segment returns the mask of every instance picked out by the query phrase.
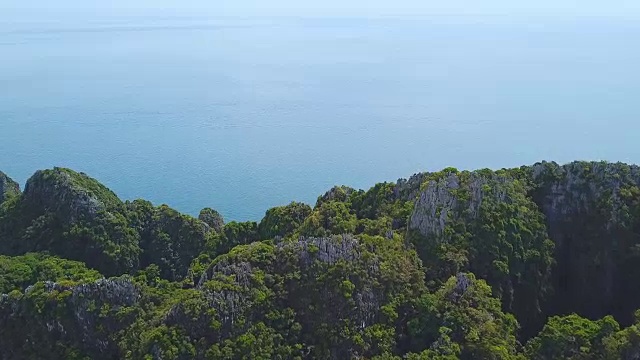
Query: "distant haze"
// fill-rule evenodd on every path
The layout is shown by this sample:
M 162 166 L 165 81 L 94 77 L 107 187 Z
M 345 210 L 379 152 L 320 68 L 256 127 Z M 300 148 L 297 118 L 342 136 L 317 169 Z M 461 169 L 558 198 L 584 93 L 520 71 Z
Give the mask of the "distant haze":
M 22 183 L 37 169 L 63 165 L 95 176 L 125 199 L 144 198 L 193 214 L 205 206 L 219 209 L 227 219 L 259 219 L 267 208 L 297 200 L 313 203 L 316 197 L 336 183 L 366 188 L 380 181 L 392 181 L 416 172 L 454 166 L 463 169 L 513 167 L 544 159 L 564 162 L 578 159 L 640 162 L 640 70 L 640 1 L 440 1 L 288 1 L 59 1 L 1 1 L 0 11 L 0 169 Z
M 0 3 L 0 10 L 11 10 L 17 13 L 67 14 L 82 13 L 118 14 L 123 12 L 147 14 L 152 13 L 164 13 L 176 15 L 257 16 L 274 16 L 278 15 L 293 16 L 377 16 L 400 15 L 500 15 L 549 16 L 615 16 L 632 17 L 640 15 L 640 2 L 633 0 L 616 0 L 612 1 L 592 0 L 549 0 L 527 1 L 497 0 L 460 0 L 438 1 L 410 0 L 351 0 L 347 1 L 339 0 L 310 1 L 288 0 L 228 0 L 220 1 L 198 0 L 117 0 L 105 1 L 63 0 L 52 2 L 45 2 L 38 0 L 11 0 Z

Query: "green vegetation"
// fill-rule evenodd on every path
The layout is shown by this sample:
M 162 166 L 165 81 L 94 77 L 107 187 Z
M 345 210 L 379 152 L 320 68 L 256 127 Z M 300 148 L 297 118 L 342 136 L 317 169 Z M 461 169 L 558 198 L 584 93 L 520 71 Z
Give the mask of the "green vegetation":
M 216 238 L 216 243 L 212 250 L 213 256 L 226 253 L 236 246 L 250 244 L 259 240 L 258 225 L 256 222 L 238 222 L 232 221 L 224 226 L 221 233 Z
M 430 286 L 435 286 L 461 271 L 469 271 L 484 279 L 491 285 L 494 294 L 502 300 L 504 310 L 514 314 L 526 329 L 542 325 L 542 306 L 550 289 L 550 277 L 554 246 L 547 233 L 543 215 L 532 200 L 527 195 L 527 189 L 524 182 L 484 170 L 476 173 L 464 172 L 434 175 L 426 184 L 424 192 L 427 196 L 417 202 L 408 238 L 415 246 L 424 262 Z
M 19 196 L 20 190 L 19 184 L 12 180 L 7 175 L 0 171 L 0 205 L 6 201 L 7 201 L 14 197 Z
M 130 273 L 153 263 L 160 265 L 162 276 L 176 280 L 185 276 L 191 260 L 206 248 L 209 237 L 207 227 L 200 221 L 179 213 L 164 206 L 155 209 L 150 203 L 139 200 L 132 203 L 123 203 L 116 195 L 94 179 L 68 169 L 56 168 L 52 170 L 38 171 L 27 183 L 24 193 L 13 197 L 0 207 L 0 252 L 9 255 L 18 255 L 30 252 L 45 252 L 68 259 L 80 261 L 108 276 Z
M 101 274 L 94 270 L 88 269 L 84 263 L 80 262 L 67 260 L 38 253 L 31 253 L 21 256 L 12 257 L 6 256 L 0 256 L 0 293 L 7 294 L 15 290 L 23 291 L 29 286 L 42 281 L 89 282 L 102 278 Z
M 284 237 L 292 235 L 300 226 L 309 215 L 311 214 L 312 210 L 310 206 L 302 203 L 293 202 L 286 206 L 276 207 L 268 210 L 259 225 L 259 234 L 262 239 L 272 239 L 276 237 Z
M 216 210 L 209 208 L 203 208 L 200 212 L 198 219 L 210 226 L 215 232 L 221 232 L 224 226 L 224 220 L 221 214 L 219 214 Z
M 296 202 L 267 210 L 261 222 L 225 222 L 219 212 L 207 207 L 195 218 L 143 200 L 124 202 L 102 184 L 84 174 L 61 168 L 36 172 L 20 193 L 19 185 L 0 172 L 0 360 L 27 359 L 370 359 L 382 360 L 457 359 L 640 359 L 640 236 L 640 167 L 617 163 L 576 162 L 562 166 L 546 162 L 514 169 L 466 171 L 449 168 L 437 173 L 422 173 L 396 183 L 381 183 L 365 191 L 338 185 L 319 197 L 314 207 Z

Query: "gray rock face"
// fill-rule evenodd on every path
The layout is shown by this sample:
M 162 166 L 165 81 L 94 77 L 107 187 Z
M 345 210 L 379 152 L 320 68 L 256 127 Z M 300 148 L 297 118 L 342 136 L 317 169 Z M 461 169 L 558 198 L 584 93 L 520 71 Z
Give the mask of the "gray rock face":
M 83 342 L 90 342 L 93 340 L 91 335 L 95 333 L 98 326 L 99 317 L 95 312 L 95 304 L 108 304 L 112 311 L 116 311 L 122 307 L 127 307 L 136 305 L 140 298 L 140 294 L 139 290 L 130 280 L 121 278 L 115 278 L 111 279 L 100 279 L 93 283 L 83 284 L 75 286 L 68 286 L 49 281 L 44 283 L 46 292 L 63 292 L 70 291 L 72 296 L 65 298 L 66 306 L 73 311 L 73 319 L 79 328 L 83 338 Z M 33 289 L 33 285 L 25 290 L 25 294 L 29 294 Z M 68 332 L 60 325 L 56 327 L 64 333 Z
M 335 186 L 326 192 L 326 193 L 319 197 L 315 207 L 317 207 L 324 203 L 334 201 L 339 201 L 344 202 L 352 193 L 356 191 L 356 190 L 350 187 L 346 186 Z
M 253 266 L 247 262 L 231 262 L 227 259 L 224 259 L 217 263 L 204 273 L 200 279 L 197 286 L 198 288 L 202 288 L 203 284 L 207 281 L 213 278 L 214 274 L 221 274 L 227 276 L 234 275 L 236 282 L 240 285 L 245 287 L 249 285 L 250 276 L 253 270 Z
M 114 278 L 110 279 L 100 279 L 93 283 L 79 285 L 72 288 L 72 294 L 71 302 L 77 305 L 76 308 L 86 312 L 87 308 L 84 304 L 87 298 L 102 302 L 111 304 L 112 307 L 133 306 L 139 301 L 140 297 L 139 289 L 128 279 L 124 278 Z M 83 318 L 83 316 L 76 316 L 77 320 Z
M 84 216 L 94 216 L 101 210 L 105 208 L 104 204 L 90 192 L 85 189 L 74 185 L 71 175 L 64 171 L 57 169 L 46 171 L 37 171 L 27 182 L 24 193 L 24 201 L 47 211 L 53 211 L 60 215 L 67 215 L 69 222 L 74 222 L 78 219 Z
M 138 267 L 141 249 L 139 229 L 127 228 L 129 221 L 124 203 L 112 192 L 96 180 L 84 174 L 61 168 L 38 171 L 27 181 L 24 193 L 20 196 L 18 205 L 11 208 L 7 217 L 20 220 L 6 222 L 0 229 L 0 237 L 7 240 L 0 242 L 0 250 L 5 253 L 17 255 L 35 251 L 45 251 L 67 259 L 80 261 L 108 276 L 122 274 Z
M 224 226 L 224 220 L 221 214 L 217 211 L 213 209 L 209 208 L 205 208 L 200 211 L 198 219 L 206 224 L 214 230 L 215 232 L 220 233 Z
M 14 181 L 1 171 L 0 173 L 0 204 L 9 199 L 10 197 L 15 196 L 20 194 L 20 187 L 18 183 Z
M 463 273 L 458 273 L 456 276 L 456 284 L 453 290 L 449 295 L 449 300 L 456 302 L 465 294 L 467 290 L 472 284 L 472 282 L 468 275 Z
M 249 316 L 246 314 L 252 310 L 249 301 L 250 295 L 248 292 L 251 288 L 251 280 L 254 270 L 254 266 L 250 263 L 246 261 L 234 261 L 228 258 L 223 258 L 203 273 L 196 287 L 201 293 L 207 301 L 210 307 L 216 310 L 216 313 L 221 324 L 220 333 L 229 333 L 240 316 Z M 195 323 L 185 316 L 185 310 L 182 304 L 178 304 L 169 311 L 166 319 L 167 324 L 180 324 L 184 327 L 189 328 L 193 334 L 199 334 L 205 331 L 208 327 L 209 318 L 203 314 Z M 217 291 L 213 291 L 206 288 L 206 283 L 220 275 L 232 278 L 234 283 L 238 285 L 238 289 L 225 289 Z M 255 243 L 247 246 L 256 246 L 259 244 Z M 220 341 L 220 338 L 216 338 L 215 341 Z
M 339 260 L 343 260 L 352 261 L 359 258 L 358 245 L 356 239 L 349 235 L 344 235 L 334 238 L 329 237 L 321 238 L 301 238 L 298 243 L 293 244 L 289 243 L 282 243 L 278 245 L 281 248 L 291 246 L 300 247 L 298 253 L 303 266 L 309 266 L 313 261 L 318 260 L 324 263 L 333 264 Z
M 458 205 L 458 198 L 451 193 L 451 189 L 460 189 L 459 180 L 457 175 L 451 175 L 446 178 L 444 178 L 437 182 L 430 182 L 427 187 L 421 194 L 414 208 L 414 210 L 410 218 L 409 229 L 417 229 L 423 236 L 436 235 L 441 235 L 445 228 L 449 215 Z
M 543 218 L 536 205 L 528 196 L 526 182 L 511 178 L 509 172 L 493 172 L 486 169 L 473 172 L 446 173 L 426 183 L 410 217 L 408 237 L 426 266 L 427 277 L 442 281 L 461 272 L 470 272 L 487 281 L 501 300 L 504 308 L 523 319 L 523 324 L 535 323 L 541 313 L 541 305 L 547 295 L 547 280 L 551 275 L 551 248 Z M 521 280 L 520 269 L 533 269 L 539 277 L 527 282 Z M 458 283 L 463 284 L 463 279 L 458 276 Z M 525 304 L 517 308 L 515 304 Z
M 574 311 L 593 317 L 600 317 L 607 314 L 622 316 L 631 310 L 612 306 L 621 301 L 615 297 L 628 292 L 620 289 L 630 288 L 629 294 L 634 292 L 624 279 L 628 275 L 619 267 L 631 247 L 640 242 L 640 239 L 633 229 L 639 225 L 638 219 L 630 215 L 629 204 L 623 199 L 622 192 L 625 188 L 640 186 L 640 167 L 618 163 L 594 162 L 575 162 L 561 166 L 555 163 L 540 163 L 532 166 L 532 176 L 534 181 L 540 188 L 534 196 L 546 219 L 549 235 L 556 245 L 557 278 L 558 313 L 570 308 Z M 596 258 L 599 264 L 593 263 Z
M 556 263 L 553 278 L 555 293 L 553 303 L 558 307 L 551 312 L 563 313 L 570 310 L 596 318 L 609 314 L 631 313 L 629 309 L 614 308 L 613 304 L 634 301 L 617 299 L 623 293 L 634 293 L 631 276 L 625 274 L 624 265 L 629 261 L 629 253 L 640 241 L 637 231 L 640 221 L 637 217 L 637 199 L 632 198 L 640 185 L 640 167 L 618 163 L 594 162 L 575 162 L 561 166 L 555 163 L 541 163 L 506 174 L 525 177 L 519 180 L 512 179 L 495 172 L 482 171 L 445 176 L 424 185 L 410 218 L 409 229 L 426 238 L 417 240 L 429 245 L 449 242 L 448 225 L 463 221 L 469 234 L 473 236 L 469 226 L 482 215 L 483 203 L 490 199 L 491 211 L 500 213 L 503 204 L 521 204 L 528 209 L 522 212 L 515 208 L 500 216 L 517 217 L 519 223 L 527 224 L 519 238 L 528 234 L 532 227 L 544 222 L 544 229 L 537 228 L 533 242 L 526 246 L 535 246 L 537 251 L 544 249 L 541 242 L 545 237 L 553 241 L 555 248 L 553 255 Z M 503 288 L 509 290 L 518 288 L 505 282 Z M 512 253 L 504 250 L 505 257 Z M 523 257 L 519 254 L 515 261 Z
M 317 292 L 321 286 L 314 283 L 319 276 L 312 271 L 321 271 L 313 266 L 318 263 L 329 266 L 341 260 L 356 261 L 361 257 L 357 239 L 349 235 L 321 238 L 302 238 L 297 242 L 282 242 L 275 245 L 275 258 L 286 257 L 294 261 L 287 266 L 293 265 L 308 277 L 297 283 L 290 283 L 289 293 L 284 300 L 293 309 L 303 308 L 307 310 L 308 303 L 312 303 L 316 306 L 331 304 L 337 307 L 344 307 L 344 297 L 337 291 Z M 196 287 L 208 301 L 210 307 L 216 310 L 221 326 L 221 333 L 228 333 L 240 316 L 249 321 L 255 316 L 262 316 L 253 313 L 250 293 L 252 278 L 257 271 L 280 275 L 289 269 L 282 269 L 278 263 L 257 265 L 246 261 L 236 261 L 223 258 L 204 273 Z M 349 307 L 349 316 L 364 328 L 373 323 L 380 312 L 380 306 L 384 297 L 382 290 L 368 287 L 355 290 L 352 295 L 356 307 Z M 179 324 L 197 335 L 205 328 L 209 320 L 203 317 L 194 321 L 187 320 L 183 306 L 179 304 L 171 309 L 166 319 L 169 324 Z M 238 286 L 237 290 L 210 291 L 205 284 L 211 279 L 221 276 L 233 279 Z M 380 270 L 377 260 L 370 260 L 368 273 L 375 277 Z M 322 315 L 332 319 L 336 314 L 327 313 Z M 257 242 L 248 246 L 260 246 Z
M 281 242 L 276 245 L 276 253 L 293 249 L 299 259 L 301 267 L 304 269 L 311 265 L 316 260 L 331 265 L 340 260 L 345 260 L 352 261 L 360 257 L 357 239 L 350 235 L 344 235 L 340 236 L 319 238 L 302 238 L 297 242 Z M 199 281 L 197 287 L 200 288 L 217 274 L 221 274 L 227 276 L 234 275 L 236 283 L 244 287 L 249 286 L 250 276 L 253 270 L 253 266 L 247 262 L 231 262 L 226 258 L 224 258 L 204 272 Z M 258 246 L 257 242 L 248 246 Z
M 413 175 L 408 179 L 400 179 L 398 180 L 394 189 L 394 196 L 397 200 L 406 201 L 412 201 L 417 199 L 420 194 L 420 190 L 421 186 L 425 181 L 430 174 L 428 173 L 418 173 Z
M 314 262 L 318 261 L 323 264 L 332 265 L 341 260 L 345 260 L 350 263 L 361 261 L 361 255 L 358 240 L 349 234 L 340 236 L 317 238 L 302 238 L 296 243 L 282 243 L 277 246 L 282 249 L 294 248 L 299 258 L 301 270 L 305 272 L 309 270 Z M 355 304 L 354 313 L 350 316 L 354 316 L 353 320 L 363 328 L 375 322 L 376 318 L 380 311 L 380 306 L 384 296 L 379 289 L 367 288 L 359 288 L 354 292 L 353 297 Z M 369 261 L 367 272 L 373 276 L 378 276 L 380 268 L 377 260 Z M 333 294 L 326 293 L 317 295 L 328 303 L 334 303 L 338 306 L 337 299 L 332 298 Z
M 484 197 L 491 196 L 496 200 L 500 202 L 508 201 L 506 192 L 499 187 L 492 187 L 490 195 L 485 187 L 490 180 L 504 183 L 512 180 L 493 174 L 491 178 L 475 173 L 470 173 L 468 178 L 463 185 L 459 175 L 453 174 L 444 177 L 437 181 L 431 181 L 420 195 L 416 203 L 410 218 L 409 230 L 417 230 L 422 236 L 433 236 L 446 242 L 444 231 L 450 221 L 459 219 L 463 215 L 469 219 L 477 219 Z M 456 190 L 463 190 L 468 193 L 468 199 L 463 200 L 456 194 Z
M 67 344 L 72 344 L 88 353 L 104 355 L 96 359 L 113 359 L 119 356 L 118 344 L 111 337 L 133 322 L 135 318 L 131 316 L 115 316 L 124 307 L 135 306 L 140 299 L 140 290 L 126 278 L 115 278 L 113 279 L 102 279 L 93 283 L 71 286 L 50 282 L 44 282 L 44 294 L 31 294 L 36 289 L 32 286 L 26 289 L 23 297 L 14 298 L 4 294 L 0 299 L 0 318 L 3 324 L 23 332 L 25 339 L 33 337 L 44 344 L 55 344 L 57 340 Z M 25 353 L 30 353 L 39 358 L 43 356 L 55 356 L 52 354 L 45 355 L 46 349 L 39 349 L 37 344 L 26 343 Z M 32 297 L 41 298 L 50 294 L 45 311 L 40 313 L 34 310 Z M 21 347 L 4 343 L 8 339 L 0 339 L 0 346 L 19 349 Z M 0 359 L 15 359 L 17 354 L 0 354 Z M 100 316 L 103 311 L 107 311 L 107 316 Z M 65 315 L 60 317 L 60 312 Z M 20 339 L 20 335 L 14 337 Z
M 575 162 L 562 166 L 552 163 L 540 163 L 532 166 L 533 179 L 537 182 L 546 182 L 543 196 L 540 200 L 542 210 L 546 217 L 552 234 L 556 232 L 561 223 L 571 221 L 595 211 L 597 206 L 602 210 L 602 201 L 611 198 L 609 204 L 605 206 L 606 214 L 599 214 L 606 216 L 606 229 L 610 230 L 615 226 L 621 226 L 625 227 L 631 225 L 621 215 L 623 204 L 620 197 L 620 191 L 623 186 L 631 184 L 640 187 L 640 170 L 638 166 L 600 162 Z M 553 239 L 562 242 L 562 236 L 557 236 Z M 551 176 L 553 176 L 551 181 L 545 180 Z M 623 179 L 622 174 L 626 174 Z

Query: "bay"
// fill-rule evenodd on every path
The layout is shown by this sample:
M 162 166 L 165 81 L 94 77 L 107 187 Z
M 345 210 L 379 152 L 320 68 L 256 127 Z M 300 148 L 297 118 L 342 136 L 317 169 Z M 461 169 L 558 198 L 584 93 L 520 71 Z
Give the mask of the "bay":
M 0 169 L 23 184 L 36 169 L 62 166 L 85 172 L 103 182 L 124 199 L 144 198 L 195 215 L 203 206 L 216 208 L 229 220 L 259 220 L 267 208 L 296 200 L 314 204 L 316 197 L 336 183 L 365 189 L 379 181 L 394 181 L 420 171 L 438 170 L 450 165 L 462 169 L 514 167 L 542 160 L 568 161 L 581 159 L 640 162 L 637 137 L 640 132 L 640 26 L 632 19 L 542 17 L 533 19 L 484 16 L 249 16 L 148 14 L 144 12 L 54 18 L 0 15 L 0 143 Z

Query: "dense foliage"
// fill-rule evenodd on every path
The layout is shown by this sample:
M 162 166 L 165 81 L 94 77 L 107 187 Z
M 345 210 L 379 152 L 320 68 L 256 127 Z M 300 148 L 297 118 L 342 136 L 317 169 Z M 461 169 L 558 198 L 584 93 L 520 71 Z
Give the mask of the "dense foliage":
M 20 191 L 20 188 L 18 183 L 14 181 L 1 171 L 0 174 L 0 206 L 4 202 L 9 200 L 11 198 L 19 195 Z
M 154 208 L 150 203 L 140 200 L 125 204 L 112 192 L 100 183 L 84 174 L 67 169 L 56 168 L 52 170 L 39 171 L 27 181 L 24 193 L 12 197 L 0 206 L 0 253 L 16 255 L 32 252 L 47 252 L 68 259 L 82 261 L 106 275 L 118 275 L 132 272 L 153 263 L 159 265 L 163 276 L 176 280 L 185 276 L 191 260 L 206 248 L 210 230 L 202 221 L 181 214 L 165 206 Z
M 302 203 L 293 202 L 288 205 L 274 208 L 268 210 L 259 225 L 259 236 L 263 239 L 272 239 L 276 237 L 283 237 L 291 235 L 295 232 L 310 214 L 311 214 L 312 210 L 310 206 Z
M 100 273 L 92 269 L 88 269 L 84 263 L 80 262 L 67 260 L 39 253 L 30 253 L 25 255 L 12 257 L 6 256 L 0 256 L 0 294 L 6 294 L 16 290 L 23 291 L 29 286 L 41 281 L 53 280 L 60 281 L 91 282 L 103 277 Z
M 550 277 L 554 246 L 547 233 L 543 214 L 539 212 L 537 206 L 527 195 L 527 188 L 524 181 L 512 179 L 501 172 L 482 171 L 471 173 L 450 169 L 434 175 L 424 184 L 424 189 L 412 215 L 408 239 L 416 246 L 424 262 L 429 283 L 437 284 L 462 271 L 470 271 L 484 279 L 492 286 L 494 295 L 502 299 L 504 309 L 514 314 L 526 328 L 539 325 L 542 317 L 542 306 L 550 289 Z
M 143 200 L 123 201 L 103 185 L 84 174 L 61 168 L 36 172 L 21 193 L 19 185 L 0 172 L 0 359 L 409 359 L 640 359 L 640 288 L 636 285 L 640 277 L 640 168 L 624 164 L 577 162 L 562 166 L 547 162 L 515 169 L 464 171 L 449 168 L 437 173 L 421 173 L 394 183 L 381 183 L 365 191 L 338 185 L 319 197 L 314 207 L 296 202 L 267 210 L 261 222 L 225 222 L 219 212 L 207 207 L 195 218 Z

